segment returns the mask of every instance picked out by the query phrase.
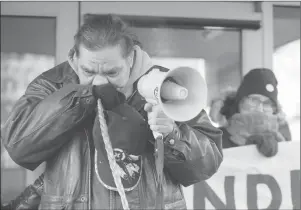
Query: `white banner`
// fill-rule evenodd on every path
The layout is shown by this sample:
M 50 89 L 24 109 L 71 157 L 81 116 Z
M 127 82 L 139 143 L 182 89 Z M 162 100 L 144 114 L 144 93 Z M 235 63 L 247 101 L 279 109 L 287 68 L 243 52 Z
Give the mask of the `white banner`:
M 227 149 L 224 149 L 224 159 L 217 173 L 205 182 L 202 182 L 188 188 L 184 188 L 184 192 L 188 209 L 229 209 L 233 210 L 238 209 L 281 209 L 285 210 L 292 209 L 300 209 L 300 141 L 295 141 L 291 142 L 280 142 L 277 155 L 271 158 L 264 157 L 259 153 L 254 145 Z

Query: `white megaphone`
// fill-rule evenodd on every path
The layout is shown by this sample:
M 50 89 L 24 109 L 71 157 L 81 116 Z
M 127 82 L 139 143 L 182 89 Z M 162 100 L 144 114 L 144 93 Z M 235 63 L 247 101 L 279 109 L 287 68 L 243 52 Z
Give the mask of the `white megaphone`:
M 171 70 L 167 72 L 163 72 L 158 69 L 154 69 L 146 75 L 142 76 L 138 82 L 138 86 L 137 87 L 140 94 L 149 102 L 155 102 L 161 106 L 164 112 L 167 116 L 175 121 L 182 122 L 191 120 L 199 114 L 201 110 L 205 108 L 207 103 L 207 86 L 205 81 L 200 72 L 195 69 L 188 67 L 178 67 L 178 68 Z

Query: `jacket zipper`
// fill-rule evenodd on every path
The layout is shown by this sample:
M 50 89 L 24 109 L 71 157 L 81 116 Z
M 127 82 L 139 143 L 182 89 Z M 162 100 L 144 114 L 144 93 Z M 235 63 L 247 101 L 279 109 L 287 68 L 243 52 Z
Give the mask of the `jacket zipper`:
M 156 172 L 156 167 L 154 163 L 153 164 L 152 160 L 148 160 L 151 166 L 151 167 L 153 174 L 156 187 L 158 183 Z
M 109 210 L 113 210 L 117 207 L 115 207 L 117 202 L 116 203 L 117 198 L 116 200 L 117 194 L 118 193 L 112 190 L 109 190 L 110 199 Z
M 87 131 L 88 130 L 84 129 L 87 139 L 88 143 L 89 158 L 89 162 L 88 167 L 89 167 L 88 174 L 88 208 L 89 210 L 93 209 L 91 207 L 91 166 L 92 168 L 91 159 L 91 150 L 90 146 L 89 139 L 87 132 Z

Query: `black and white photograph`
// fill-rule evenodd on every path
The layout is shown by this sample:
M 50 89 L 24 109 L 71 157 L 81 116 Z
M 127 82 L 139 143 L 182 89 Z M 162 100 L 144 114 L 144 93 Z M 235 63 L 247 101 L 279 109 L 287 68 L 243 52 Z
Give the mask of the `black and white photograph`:
M 132 210 L 136 209 L 163 210 L 300 210 L 300 1 L 7 1 L 1 1 L 1 210 Z

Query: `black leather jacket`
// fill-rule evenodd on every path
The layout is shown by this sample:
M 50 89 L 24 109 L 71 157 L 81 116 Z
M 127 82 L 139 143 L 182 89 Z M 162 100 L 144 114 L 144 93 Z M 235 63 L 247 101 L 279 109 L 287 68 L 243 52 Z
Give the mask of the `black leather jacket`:
M 12 159 L 18 164 L 32 171 L 45 161 L 46 167 L 44 174 L 40 204 L 39 209 L 91 209 L 91 178 L 92 168 L 91 153 L 94 149 L 91 142 L 92 116 L 96 107 L 96 100 L 92 94 L 92 86 L 78 85 L 79 79 L 67 61 L 37 77 L 28 87 L 25 94 L 15 105 L 2 131 L 3 142 Z M 204 180 L 209 178 L 216 172 L 222 161 L 222 148 L 221 144 L 222 132 L 211 125 L 206 113 L 203 111 L 198 118 L 179 127 L 180 135 L 169 135 L 165 140 L 165 174 L 163 186 L 164 190 L 164 201 L 166 209 L 186 208 L 184 197 L 179 183 L 172 176 L 173 167 L 177 162 L 193 161 L 193 167 L 198 170 Z M 144 155 L 143 177 L 136 190 L 128 195 L 130 207 L 135 208 L 154 208 L 156 177 L 153 153 Z M 145 115 L 143 108 L 145 103 L 138 92 L 134 95 L 134 100 L 129 104 L 136 108 L 141 114 Z M 34 202 L 28 201 L 29 206 L 40 198 L 31 191 L 25 190 L 23 199 L 29 199 L 34 198 Z M 115 207 L 120 205 L 120 199 L 114 195 L 113 202 Z M 181 169 L 177 168 L 177 173 L 185 173 L 185 166 Z M 171 138 L 175 141 L 174 145 L 169 143 Z M 15 205 L 19 210 L 23 205 Z M 109 195 L 107 199 L 113 199 Z
M 1 204 L 1 210 L 30 210 L 38 210 L 39 205 L 40 203 L 41 197 L 43 190 L 43 182 L 44 174 L 43 174 L 37 179 L 36 179 L 34 183 L 25 188 L 25 190 L 16 198 L 7 204 L 3 206 Z

